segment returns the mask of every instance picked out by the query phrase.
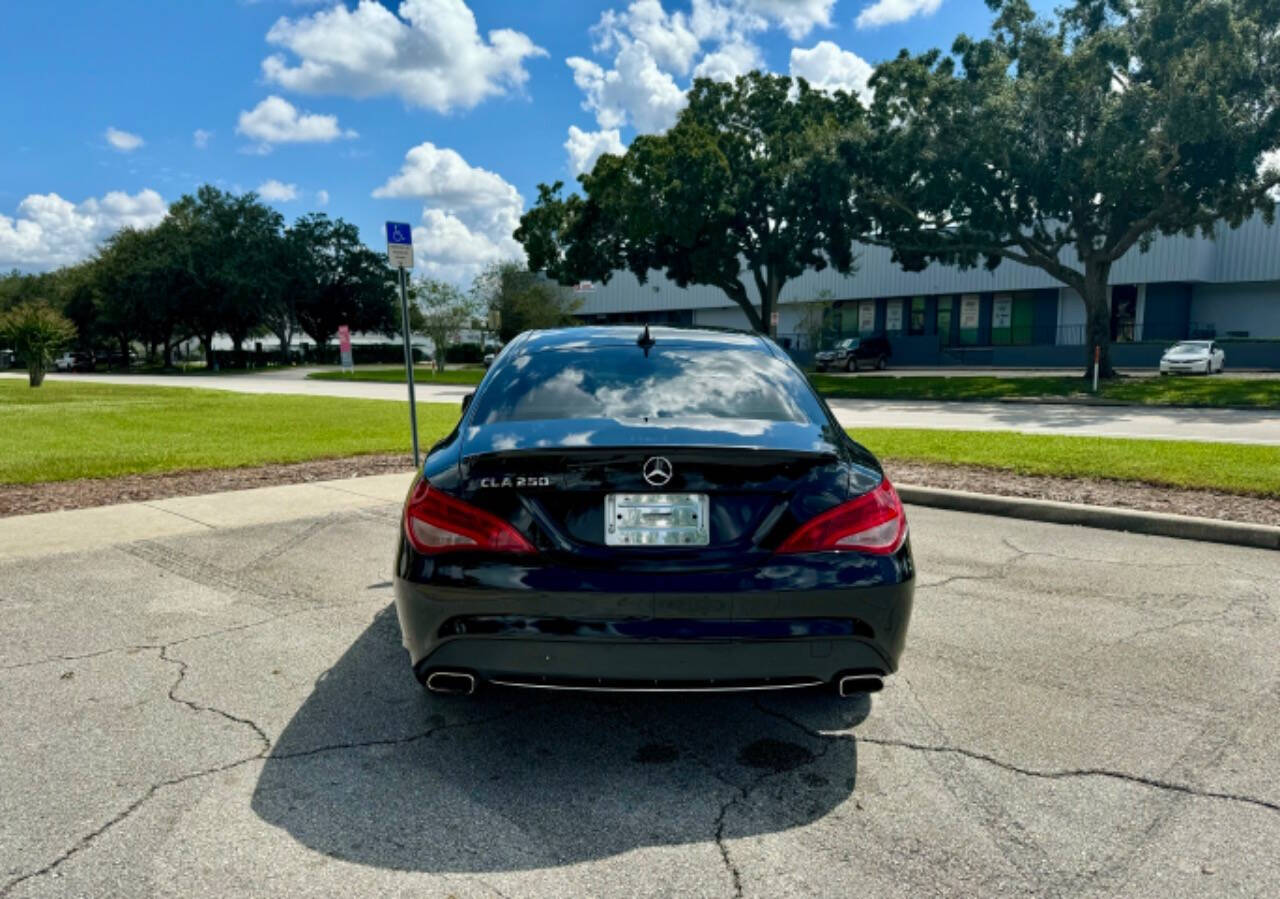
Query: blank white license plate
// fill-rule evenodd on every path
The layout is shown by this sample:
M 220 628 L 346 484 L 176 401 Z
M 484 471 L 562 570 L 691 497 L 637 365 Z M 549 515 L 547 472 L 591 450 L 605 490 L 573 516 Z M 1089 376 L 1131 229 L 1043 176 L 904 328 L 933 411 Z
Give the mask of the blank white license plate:
M 607 545 L 636 546 L 705 546 L 709 544 L 709 500 L 706 494 L 674 493 L 644 493 L 640 494 L 608 494 L 605 499 L 605 541 Z

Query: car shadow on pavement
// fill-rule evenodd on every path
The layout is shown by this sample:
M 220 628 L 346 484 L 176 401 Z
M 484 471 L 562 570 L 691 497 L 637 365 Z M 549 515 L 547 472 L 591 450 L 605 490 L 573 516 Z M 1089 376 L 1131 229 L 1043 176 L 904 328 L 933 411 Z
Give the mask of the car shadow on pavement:
M 490 690 L 472 697 L 435 697 L 424 693 L 409 672 L 392 606 L 388 606 L 324 676 L 290 721 L 267 758 L 251 799 L 255 814 L 310 848 L 333 858 L 398 870 L 470 872 L 524 870 L 600 859 L 647 847 L 708 842 L 776 832 L 818 820 L 850 797 L 856 781 L 857 746 L 851 731 L 871 710 L 867 697 L 840 699 L 825 691 L 787 691 L 762 695 L 601 695 Z

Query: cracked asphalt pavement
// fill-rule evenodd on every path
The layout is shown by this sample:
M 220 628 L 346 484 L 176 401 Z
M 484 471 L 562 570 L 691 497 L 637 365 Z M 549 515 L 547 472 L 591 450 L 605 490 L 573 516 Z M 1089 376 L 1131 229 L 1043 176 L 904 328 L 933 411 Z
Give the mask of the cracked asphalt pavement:
M 1276 553 L 915 508 L 910 510 L 920 583 L 902 671 L 873 699 L 840 700 L 823 693 L 641 697 L 495 692 L 471 699 L 426 697 L 412 680 L 399 640 L 388 579 L 398 508 L 391 505 L 290 522 L 139 542 L 86 553 L 0 562 L 0 701 L 5 729 L 0 764 L 0 896 L 275 895 L 558 896 L 1000 895 L 1089 896 L 1274 895 L 1280 878 L 1280 561 Z

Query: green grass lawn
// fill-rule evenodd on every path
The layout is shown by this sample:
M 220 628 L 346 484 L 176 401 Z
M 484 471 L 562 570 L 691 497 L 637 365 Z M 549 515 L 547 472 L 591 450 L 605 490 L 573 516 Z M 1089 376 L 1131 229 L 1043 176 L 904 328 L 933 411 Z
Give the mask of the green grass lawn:
M 1092 396 L 1082 378 L 1056 376 L 1005 378 L 993 376 L 845 377 L 819 373 L 809 375 L 816 388 L 828 398 L 903 399 L 960 401 L 992 401 L 1010 398 L 1079 398 Z M 1173 377 L 1125 378 L 1100 384 L 1098 398 L 1139 405 L 1172 405 L 1206 407 L 1237 406 L 1280 409 L 1280 380 L 1177 376 Z
M 315 372 L 308 375 L 308 379 L 395 383 L 405 383 L 404 367 L 368 368 L 358 368 L 353 372 L 331 371 Z M 472 385 L 479 384 L 486 371 L 482 368 L 448 369 L 439 373 L 428 367 L 414 366 L 415 382 Z
M 406 410 L 401 403 L 372 400 L 245 394 L 195 389 L 50 381 L 34 391 L 22 379 L 0 379 L 0 485 L 206 468 L 225 468 L 410 450 Z M 883 459 L 977 465 L 1028 474 L 1098 477 L 1280 496 L 1280 447 L 982 432 L 870 428 L 849 431 Z M 458 419 L 455 404 L 419 404 L 419 428 L 423 447 L 447 433 Z
M 1209 488 L 1231 492 L 1280 497 L 1280 448 L 1252 445 L 1073 436 L 1031 435 L 1011 432 L 939 431 L 920 429 L 852 428 L 848 433 L 884 460 L 977 465 L 1021 474 L 1107 478 L 1187 488 Z
M 894 377 L 890 376 L 846 377 L 819 373 L 809 375 L 816 388 L 828 398 L 903 399 L 946 401 L 993 401 L 1022 398 L 1082 398 L 1091 396 L 1082 378 L 1058 376 L 1006 378 L 995 376 L 926 376 Z M 1206 407 L 1232 406 L 1280 409 L 1280 380 L 1184 377 L 1127 378 L 1100 385 L 1099 398 L 1131 404 Z M 404 383 L 403 369 L 394 367 L 356 369 L 354 373 L 330 371 L 309 374 L 312 379 Z M 480 383 L 484 369 L 452 369 L 437 373 L 426 367 L 415 367 L 416 381 L 468 385 Z
M 30 389 L 24 380 L 0 378 L 0 485 L 206 468 L 228 468 L 375 453 L 411 452 L 407 409 L 400 403 L 371 400 L 241 394 L 220 391 L 48 381 L 38 389 Z M 449 431 L 459 417 L 457 404 L 419 404 L 419 430 L 424 447 Z

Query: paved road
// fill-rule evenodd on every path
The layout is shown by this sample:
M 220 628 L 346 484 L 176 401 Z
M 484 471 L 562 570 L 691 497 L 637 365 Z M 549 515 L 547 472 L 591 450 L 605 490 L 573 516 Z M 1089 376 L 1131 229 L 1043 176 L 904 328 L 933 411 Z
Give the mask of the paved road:
M 1280 572 L 1273 553 L 912 508 L 920 584 L 903 671 L 873 701 L 793 694 L 750 697 L 603 698 L 506 693 L 468 700 L 424 697 L 409 675 L 389 601 L 388 566 L 398 507 L 377 504 L 321 517 L 144 540 L 86 554 L 0 562 L 0 706 L 6 730 L 0 761 L 0 894 L 18 896 L 392 895 L 443 896 L 1121 895 L 1126 896 L 1273 895 L 1280 878 L 1280 655 Z
M 829 399 L 829 403 L 842 425 L 849 428 L 888 427 L 1018 432 L 1040 434 L 1226 442 L 1280 446 L 1280 410 L 1197 409 L 1126 406 L 1091 406 L 1064 404 L 993 403 Z
M 1250 443 L 1280 446 L 1280 414 L 1273 410 L 1210 410 L 1131 407 L 1103 407 L 1057 404 L 928 402 L 837 399 L 829 402 L 842 424 L 848 427 L 889 427 L 978 430 L 1007 430 L 1034 433 Z M 404 401 L 407 389 L 401 384 L 305 380 L 305 369 L 291 369 L 286 372 L 219 376 L 114 375 L 49 375 L 53 379 L 91 380 L 97 382 L 210 388 L 241 392 L 333 396 Z M 463 385 L 434 385 L 426 381 L 418 385 L 419 401 L 457 403 L 473 388 Z

